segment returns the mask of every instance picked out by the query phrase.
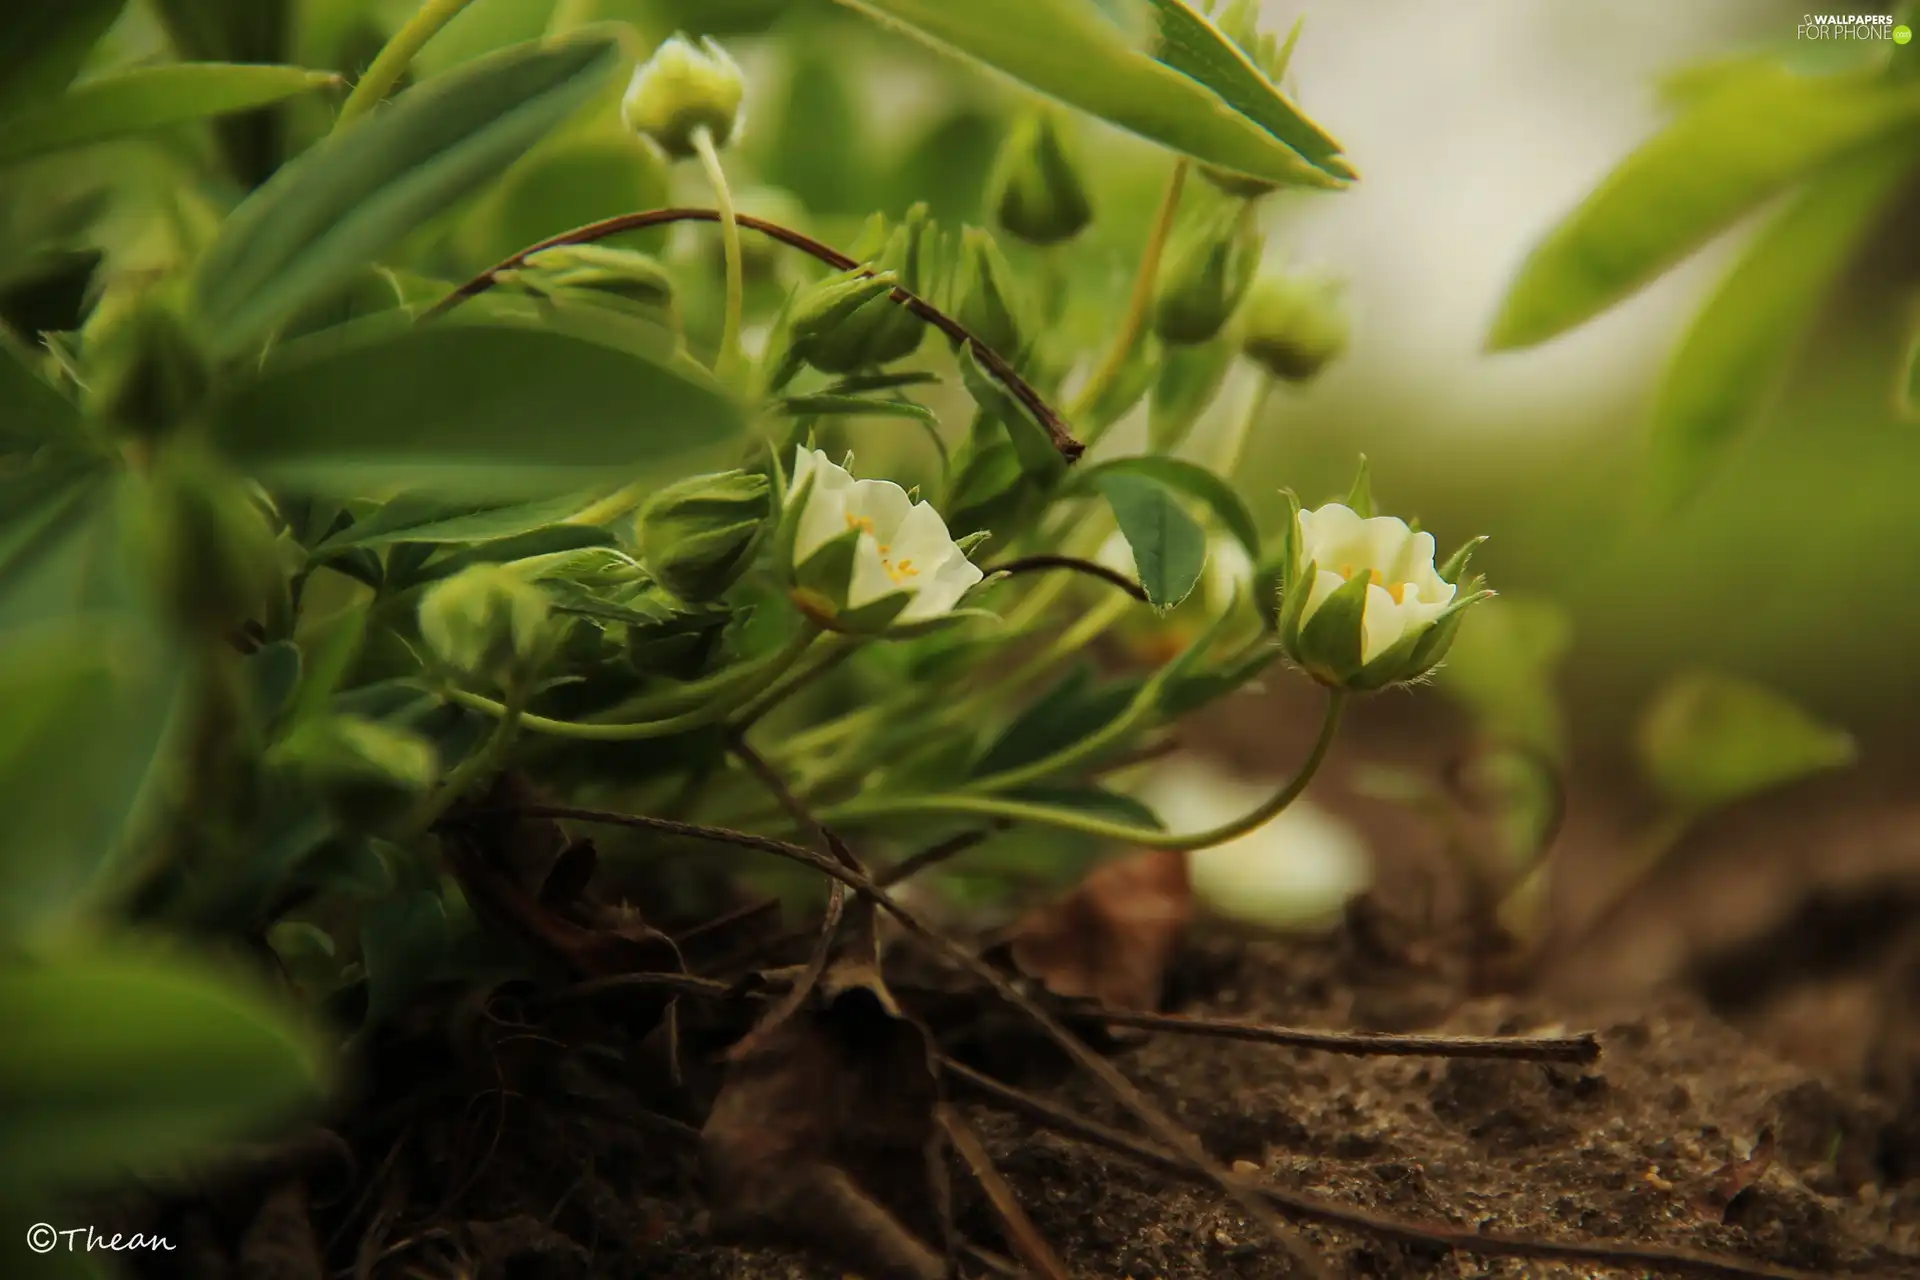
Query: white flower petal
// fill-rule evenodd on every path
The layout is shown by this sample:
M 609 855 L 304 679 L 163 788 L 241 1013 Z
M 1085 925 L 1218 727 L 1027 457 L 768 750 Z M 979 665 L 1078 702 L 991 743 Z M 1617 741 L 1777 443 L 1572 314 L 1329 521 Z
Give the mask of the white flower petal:
M 913 505 L 903 487 L 886 480 L 859 480 L 854 483 L 848 512 L 858 519 L 864 519 L 867 527 L 879 541 L 883 549 L 891 546 Z M 884 549 L 882 554 L 892 554 Z
M 1407 629 L 1411 620 L 1408 608 L 1396 600 L 1386 588 L 1376 584 L 1368 587 L 1362 621 L 1361 661 L 1364 665 L 1400 639 Z
M 1325 568 L 1319 568 L 1300 616 L 1299 624 L 1303 627 L 1332 593 L 1345 584 L 1347 580 L 1339 574 Z
M 894 580 L 880 554 L 878 544 L 871 536 L 863 533 L 857 543 L 847 592 L 847 608 L 851 610 L 860 608 L 882 597 L 903 589 Z

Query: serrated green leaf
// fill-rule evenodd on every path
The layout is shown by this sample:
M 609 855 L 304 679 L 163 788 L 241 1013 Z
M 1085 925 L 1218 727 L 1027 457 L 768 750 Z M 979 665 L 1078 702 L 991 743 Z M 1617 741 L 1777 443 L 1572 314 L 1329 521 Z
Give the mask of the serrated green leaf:
M 1131 46 L 1118 28 L 1079 0 L 865 0 L 839 0 L 842 4 L 1001 72 L 1063 102 L 1201 161 L 1283 184 L 1338 187 L 1341 181 L 1307 162 L 1287 144 L 1197 80 Z
M 1668 802 L 1687 814 L 1703 813 L 1797 779 L 1845 766 L 1855 759 L 1856 749 L 1850 734 L 1822 722 L 1783 696 L 1750 681 L 1713 671 L 1694 671 L 1674 678 L 1658 692 L 1640 721 L 1637 742 L 1642 770 Z
M 1173 457 L 1151 455 L 1114 459 L 1097 464 L 1076 477 L 1076 481 L 1098 487 L 1104 477 L 1123 475 L 1146 477 L 1198 500 L 1211 510 L 1229 534 L 1242 544 L 1249 556 L 1257 562 L 1260 556 L 1260 542 L 1257 524 L 1243 501 L 1228 483 L 1200 464 Z
M 437 497 L 499 500 L 569 492 L 696 457 L 736 437 L 744 426 L 742 411 L 722 388 L 683 369 L 558 329 L 501 324 L 440 322 L 317 345 L 274 363 L 219 404 L 212 414 L 212 437 L 240 467 L 290 490 L 364 494 L 403 485 Z
M 1506 297 L 1488 341 L 1493 350 L 1538 344 L 1594 316 L 1656 278 L 1749 210 L 1827 160 L 1920 121 L 1920 86 L 1888 81 L 1876 73 L 1805 77 L 1783 70 L 1738 79 L 1703 100 L 1632 153 L 1530 253 Z
M 0 1174 L 10 1191 L 103 1184 L 194 1156 L 218 1142 L 263 1135 L 264 1126 L 288 1123 L 305 1106 L 318 1104 L 329 1076 L 316 1037 L 243 976 L 181 954 L 124 953 L 67 957 L 41 966 L 15 960 L 0 972 L 0 1010 L 12 1032 L 0 1046 Z
M 338 75 L 291 66 L 206 63 L 182 63 L 139 68 L 93 79 L 40 106 L 24 110 L 0 122 L 0 166 L 52 152 L 112 140 L 167 127 L 253 109 L 340 83 Z
M 581 36 L 559 42 L 521 45 L 481 58 L 400 95 L 393 103 L 334 135 L 282 169 L 235 211 L 197 269 L 194 295 L 217 348 L 235 354 L 384 254 L 435 214 L 487 182 L 586 102 L 603 85 L 618 61 L 618 45 L 608 38 Z
M 1092 483 L 1106 498 L 1133 553 L 1140 580 L 1152 605 L 1168 609 L 1184 600 L 1196 584 L 1205 563 L 1206 539 L 1204 529 L 1183 510 L 1162 481 L 1141 472 L 1123 469 L 1098 475 Z
M 93 46 L 114 22 L 125 5 L 125 0 L 9 0 L 8 20 L 0 26 L 0 112 L 8 112 L 63 92 L 75 77 Z
M 1719 285 L 1677 346 L 1655 399 L 1652 415 L 1654 478 L 1664 498 L 1677 499 L 1694 491 L 1713 464 L 1778 394 L 1798 352 L 1840 276 L 1920 162 L 1920 151 L 1904 139 L 1901 145 L 1874 148 L 1834 165 L 1763 229 Z
M 1207 86 L 1233 107 L 1291 148 L 1307 161 L 1337 179 L 1350 180 L 1357 176 L 1340 155 L 1342 148 L 1325 130 L 1308 118 L 1209 19 L 1184 0 L 1151 0 L 1159 26 L 1158 60 Z

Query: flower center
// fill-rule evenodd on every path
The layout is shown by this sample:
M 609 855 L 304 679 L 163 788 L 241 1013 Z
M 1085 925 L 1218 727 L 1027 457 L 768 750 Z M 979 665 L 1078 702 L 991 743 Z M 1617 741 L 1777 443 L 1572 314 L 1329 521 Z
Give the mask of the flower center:
M 918 576 L 920 571 L 916 568 L 910 558 L 896 562 L 883 557 L 882 563 L 892 580 L 896 583 L 902 583 L 911 578 Z
M 1383 586 L 1396 604 L 1403 604 L 1407 583 L 1385 583 L 1380 570 L 1371 567 L 1368 571 L 1370 583 Z M 1355 566 L 1348 564 L 1340 567 L 1339 571 L 1341 578 L 1350 580 L 1356 572 Z

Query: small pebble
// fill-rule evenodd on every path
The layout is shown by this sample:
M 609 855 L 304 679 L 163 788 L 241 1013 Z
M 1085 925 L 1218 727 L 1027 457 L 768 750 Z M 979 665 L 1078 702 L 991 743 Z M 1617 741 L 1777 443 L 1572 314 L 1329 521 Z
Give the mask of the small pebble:
M 1254 1175 L 1261 1171 L 1261 1166 L 1249 1160 L 1241 1159 L 1233 1161 L 1231 1168 L 1235 1174 L 1246 1176 Z

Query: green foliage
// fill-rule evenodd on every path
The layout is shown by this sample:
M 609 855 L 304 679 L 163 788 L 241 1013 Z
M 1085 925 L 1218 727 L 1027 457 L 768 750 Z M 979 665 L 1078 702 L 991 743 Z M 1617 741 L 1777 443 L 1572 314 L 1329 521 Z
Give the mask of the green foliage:
M 1658 691 L 1641 718 L 1637 739 L 1642 771 L 1669 805 L 1688 816 L 1716 809 L 1774 787 L 1844 766 L 1854 761 L 1856 748 L 1849 734 L 1824 723 L 1779 694 L 1747 680 L 1709 670 L 1680 674 Z
M 1183 601 L 1199 580 L 1206 553 L 1204 529 L 1181 508 L 1165 485 L 1150 476 L 1128 471 L 1110 471 L 1090 481 L 1109 502 L 1120 529 L 1130 545 L 1142 585 L 1151 604 L 1169 609 Z

